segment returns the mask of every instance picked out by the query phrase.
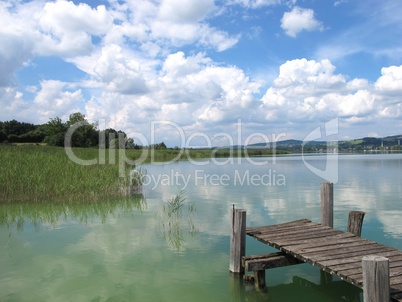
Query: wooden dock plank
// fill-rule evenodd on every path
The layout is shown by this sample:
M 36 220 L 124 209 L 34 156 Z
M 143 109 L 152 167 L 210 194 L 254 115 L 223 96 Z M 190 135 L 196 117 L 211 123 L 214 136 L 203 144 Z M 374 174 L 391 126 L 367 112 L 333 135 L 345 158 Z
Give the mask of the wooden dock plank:
M 391 297 L 396 301 L 402 301 L 402 251 L 365 239 L 359 237 L 349 233 L 333 229 L 327 226 L 311 222 L 308 218 L 269 226 L 247 228 L 246 233 L 251 236 L 260 241 L 292 256 L 301 261 L 312 264 L 329 273 L 336 275 L 346 281 L 357 286 L 362 287 L 362 257 L 369 255 L 375 255 L 387 257 L 389 260 L 389 264 L 391 291 Z

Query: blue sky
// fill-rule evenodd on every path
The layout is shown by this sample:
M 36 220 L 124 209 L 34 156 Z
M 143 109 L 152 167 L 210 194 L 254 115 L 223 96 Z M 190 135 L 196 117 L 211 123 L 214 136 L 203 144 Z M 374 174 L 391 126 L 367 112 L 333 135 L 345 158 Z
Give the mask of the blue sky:
M 226 144 L 233 138 L 239 143 L 272 140 L 275 136 L 284 139 L 304 139 L 312 130 L 338 118 L 337 139 L 402 134 L 402 2 L 398 0 L 220 0 L 174 0 L 24 1 L 10 0 L 0 2 L 0 120 L 16 120 L 34 123 L 45 123 L 56 116 L 66 120 L 71 113 L 79 111 L 102 128 L 109 127 L 125 131 L 139 142 L 165 141 L 168 146 L 202 144 L 210 140 L 213 145 Z

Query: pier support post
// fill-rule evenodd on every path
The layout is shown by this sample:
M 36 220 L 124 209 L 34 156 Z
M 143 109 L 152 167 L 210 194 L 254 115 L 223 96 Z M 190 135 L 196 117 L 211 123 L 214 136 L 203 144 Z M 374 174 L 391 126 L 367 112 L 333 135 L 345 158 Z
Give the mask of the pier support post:
M 325 226 L 333 227 L 333 183 L 327 182 L 321 184 L 321 224 Z M 320 271 L 320 283 L 324 285 L 324 284 L 328 284 L 333 281 L 332 275 L 324 271 Z
M 327 182 L 321 184 L 321 224 L 325 226 L 333 227 L 333 183 Z
M 230 272 L 236 274 L 244 274 L 244 268 L 242 265 L 242 257 L 245 256 L 246 229 L 246 210 L 240 209 L 234 209 L 234 207 L 231 211 L 231 225 L 230 248 Z
M 363 280 L 363 292 L 364 302 L 381 302 L 390 301 L 390 292 L 389 269 L 389 261 L 387 257 L 373 255 L 369 255 L 362 258 Z
M 348 223 L 347 232 L 349 232 L 359 237 L 361 236 L 363 221 L 365 214 L 365 212 L 359 211 L 351 211 L 349 212 Z
M 265 274 L 265 270 L 256 270 L 258 271 L 254 271 L 255 285 L 255 287 L 258 291 L 265 292 L 267 291 Z

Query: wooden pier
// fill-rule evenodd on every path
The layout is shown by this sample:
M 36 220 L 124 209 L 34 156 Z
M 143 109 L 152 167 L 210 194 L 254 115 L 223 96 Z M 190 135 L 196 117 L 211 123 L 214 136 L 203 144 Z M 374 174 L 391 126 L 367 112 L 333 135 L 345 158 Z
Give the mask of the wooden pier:
M 364 212 L 353 212 L 349 215 L 348 232 L 337 230 L 327 224 L 332 224 L 332 219 L 324 217 L 326 215 L 332 215 L 332 210 L 328 211 L 328 207 L 323 206 L 323 224 L 304 219 L 273 225 L 245 228 L 243 235 L 241 231 L 235 231 L 233 236 L 240 235 L 239 243 L 232 241 L 231 250 L 231 263 L 240 261 L 241 265 L 237 273 L 243 274 L 244 270 L 254 272 L 255 284 L 257 289 L 266 290 L 265 279 L 265 270 L 272 268 L 303 263 L 307 263 L 317 267 L 331 276 L 335 275 L 348 282 L 363 289 L 365 302 L 402 301 L 402 251 L 397 249 L 374 242 L 360 237 L 362 223 Z M 238 249 L 245 244 L 241 242 L 246 234 L 253 237 L 257 240 L 279 250 L 280 252 L 263 255 L 245 256 L 243 251 L 239 257 L 232 249 Z M 324 205 L 328 200 L 332 201 L 331 194 L 321 194 Z M 245 225 L 245 211 L 243 215 L 241 224 Z M 236 273 L 233 268 L 231 264 L 231 271 Z M 322 192 L 327 189 L 322 187 Z M 237 223 L 233 221 L 232 226 Z

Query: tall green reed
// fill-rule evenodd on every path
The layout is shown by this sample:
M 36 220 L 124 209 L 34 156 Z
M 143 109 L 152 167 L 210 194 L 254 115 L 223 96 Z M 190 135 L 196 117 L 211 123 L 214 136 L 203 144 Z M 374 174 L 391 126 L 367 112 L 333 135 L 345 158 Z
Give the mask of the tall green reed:
M 0 146 L 0 203 L 28 202 L 64 202 L 79 201 L 93 202 L 117 196 L 124 196 L 121 188 L 129 182 L 120 176 L 118 161 L 107 158 L 105 162 L 92 165 L 80 165 L 69 159 L 63 148 L 31 145 L 21 146 Z M 98 157 L 98 149 L 83 149 L 77 148 L 73 150 L 80 159 L 93 159 Z M 125 172 L 128 179 L 132 166 L 127 166 Z

